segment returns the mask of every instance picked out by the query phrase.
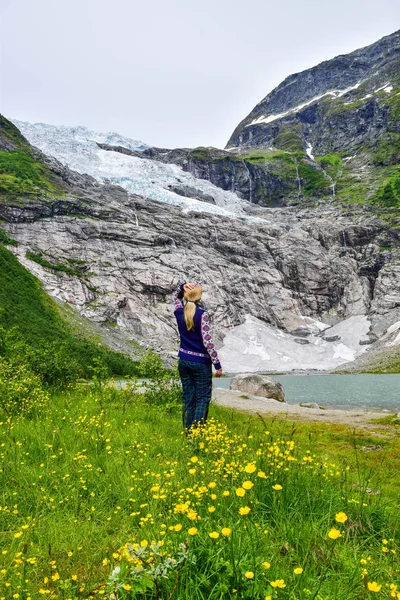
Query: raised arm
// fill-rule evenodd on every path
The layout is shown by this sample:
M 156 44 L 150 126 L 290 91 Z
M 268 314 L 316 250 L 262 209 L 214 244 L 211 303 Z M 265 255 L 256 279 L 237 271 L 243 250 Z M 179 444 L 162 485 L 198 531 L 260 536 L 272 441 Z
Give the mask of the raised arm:
M 201 334 L 203 343 L 207 351 L 216 370 L 219 371 L 222 369 L 216 349 L 215 345 L 212 338 L 209 320 L 209 316 L 206 311 L 202 314 L 201 321 Z
M 174 304 L 174 311 L 180 308 L 183 308 L 183 304 L 182 301 L 184 294 L 184 290 L 185 282 L 181 282 L 178 286 L 176 290 L 173 298 Z

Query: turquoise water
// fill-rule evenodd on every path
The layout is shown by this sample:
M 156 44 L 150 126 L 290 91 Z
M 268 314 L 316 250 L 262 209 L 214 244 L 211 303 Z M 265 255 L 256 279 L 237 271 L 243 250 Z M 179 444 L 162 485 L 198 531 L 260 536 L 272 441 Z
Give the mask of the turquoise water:
M 286 401 L 291 404 L 307 402 L 316 402 L 321 406 L 328 408 L 352 409 L 385 410 L 396 412 L 400 412 L 400 374 L 377 375 L 371 374 L 357 374 L 355 375 L 286 375 L 274 376 L 284 387 Z M 229 388 L 231 377 L 214 379 L 214 387 Z

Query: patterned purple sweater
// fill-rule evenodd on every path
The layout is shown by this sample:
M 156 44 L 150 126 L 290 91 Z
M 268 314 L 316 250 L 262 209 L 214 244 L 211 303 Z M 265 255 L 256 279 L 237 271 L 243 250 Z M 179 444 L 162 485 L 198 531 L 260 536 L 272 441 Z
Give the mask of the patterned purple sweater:
M 186 283 L 181 283 L 178 288 L 174 297 L 175 305 L 174 315 L 177 321 L 180 338 L 180 347 L 178 355 L 180 358 L 191 361 L 203 363 L 213 363 L 216 370 L 221 369 L 221 367 L 215 345 L 212 339 L 208 313 L 197 304 L 194 319 L 194 329 L 190 330 L 187 329 L 184 317 L 184 305 L 182 301 L 184 293 L 183 287 Z

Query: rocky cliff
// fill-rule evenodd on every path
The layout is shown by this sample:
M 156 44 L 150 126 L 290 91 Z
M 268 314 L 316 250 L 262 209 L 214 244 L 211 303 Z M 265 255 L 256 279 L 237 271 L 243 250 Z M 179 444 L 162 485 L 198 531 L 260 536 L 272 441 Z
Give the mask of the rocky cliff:
M 1 173 L 0 217 L 7 235 L 19 243 L 13 250 L 24 265 L 41 279 L 50 294 L 76 308 L 85 316 L 133 343 L 152 346 L 167 354 L 176 348 L 176 333 L 171 314 L 170 297 L 180 279 L 200 280 L 206 283 L 205 301 L 211 312 L 224 359 L 230 370 L 238 370 L 236 329 L 242 337 L 241 349 L 249 368 L 295 368 L 307 354 L 307 366 L 318 368 L 335 366 L 358 356 L 400 318 L 399 236 L 396 229 L 360 209 L 351 213 L 331 207 L 322 210 L 256 209 L 242 217 L 193 212 L 128 193 L 122 188 L 98 183 L 90 177 L 74 173 L 54 159 L 49 159 L 31 147 L 13 128 L 14 143 L 3 139 L 1 156 L 9 159 L 8 173 Z M 33 169 L 40 171 L 42 180 L 28 192 L 23 187 L 25 179 L 11 174 L 17 153 L 27 156 Z M 329 335 L 330 326 L 347 319 L 354 325 L 351 339 L 342 332 Z M 6 189 L 12 175 L 20 189 Z M 266 343 L 276 353 L 266 357 Z M 2 132 L 11 125 L 4 119 Z M 279 351 L 284 335 L 284 352 Z
M 290 76 L 264 98 L 235 129 L 224 152 L 213 148 L 177 149 L 144 148 L 142 152 L 108 143 L 99 145 L 110 152 L 120 152 L 160 162 L 177 164 L 184 170 L 223 189 L 237 193 L 248 201 L 262 206 L 311 205 L 326 203 L 350 204 L 357 203 L 381 209 L 400 207 L 400 33 L 396 32 L 367 47 L 324 62 L 311 69 Z
M 13 249 L 19 260 L 42 280 L 48 293 L 72 306 L 134 352 L 138 344 L 152 346 L 167 355 L 175 351 L 177 340 L 170 305 L 170 297 L 179 280 L 190 279 L 205 282 L 205 301 L 213 316 L 222 359 L 227 370 L 275 370 L 336 367 L 363 355 L 363 366 L 375 350 L 390 350 L 391 357 L 400 343 L 400 248 L 398 204 L 400 200 L 399 147 L 399 32 L 369 47 L 290 77 L 266 97 L 235 131 L 226 150 L 207 148 L 169 150 L 150 147 L 115 134 L 95 134 L 83 128 L 52 128 L 46 125 L 18 124 L 29 141 L 6 119 L 0 119 L 0 217 L 5 234 L 19 243 Z M 54 156 L 47 156 L 29 142 Z

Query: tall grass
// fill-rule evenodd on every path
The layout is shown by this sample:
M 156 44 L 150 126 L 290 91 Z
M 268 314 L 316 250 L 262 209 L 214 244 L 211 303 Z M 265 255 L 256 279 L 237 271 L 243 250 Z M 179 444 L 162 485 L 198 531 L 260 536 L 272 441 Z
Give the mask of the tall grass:
M 307 599 L 400 598 L 395 587 L 399 580 L 399 565 L 398 437 L 385 439 L 379 459 L 371 453 L 355 451 L 358 446 L 372 442 L 368 434 L 356 434 L 342 427 L 303 425 L 248 416 L 214 408 L 207 428 L 187 438 L 182 434 L 179 406 L 163 406 L 161 391 L 158 405 L 149 406 L 144 397 L 128 389 L 118 391 L 99 382 L 98 386 L 87 386 L 52 396 L 38 411 L 0 418 L 0 598 L 36 599 L 42 598 L 197 599 Z M 380 470 L 373 468 L 379 460 Z

